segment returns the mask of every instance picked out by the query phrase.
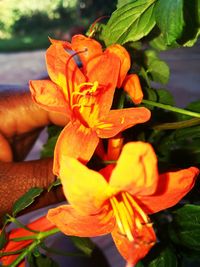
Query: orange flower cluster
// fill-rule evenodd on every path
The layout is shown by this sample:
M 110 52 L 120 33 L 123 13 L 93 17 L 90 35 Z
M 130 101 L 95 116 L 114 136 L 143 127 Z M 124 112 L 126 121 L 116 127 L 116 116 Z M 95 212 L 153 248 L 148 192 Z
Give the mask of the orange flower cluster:
M 60 206 L 54 209 L 49 210 L 47 218 L 66 234 L 83 237 L 87 236 L 92 237 L 111 233 L 116 246 L 123 257 L 131 264 L 135 264 L 146 255 L 156 241 L 156 236 L 151 222 L 148 215 L 175 205 L 182 197 L 190 191 L 194 184 L 195 178 L 199 172 L 198 168 L 192 167 L 178 171 L 158 174 L 156 156 L 150 144 L 139 142 L 131 142 L 123 146 L 121 138 L 112 139 L 108 144 L 108 153 L 101 156 L 105 159 L 117 160 L 117 164 L 112 164 L 97 172 L 89 169 L 84 165 L 92 156 L 96 148 L 98 155 L 102 153 L 100 138 L 109 138 L 116 137 L 120 132 L 137 124 L 147 122 L 150 117 L 150 111 L 143 107 L 130 108 L 111 110 L 115 89 L 122 87 L 128 93 L 135 104 L 141 103 L 143 96 L 138 77 L 134 74 L 127 74 L 130 68 L 130 58 L 128 52 L 121 45 L 112 45 L 103 51 L 101 45 L 93 39 L 81 35 L 77 35 L 72 38 L 72 43 L 55 40 L 51 40 L 52 44 L 47 51 L 46 56 L 47 69 L 51 80 L 44 80 L 30 81 L 30 87 L 34 101 L 45 109 L 61 113 L 69 118 L 69 123 L 65 126 L 58 139 L 54 155 L 54 171 L 61 179 L 65 195 L 70 204 Z M 76 56 L 82 62 L 80 67 L 75 60 Z
M 85 237 L 87 236 L 92 237 L 111 233 L 117 248 L 122 256 L 131 264 L 136 264 L 139 260 L 145 256 L 156 241 L 156 237 L 154 232 L 153 227 L 148 215 L 170 207 L 174 205 L 186 194 L 190 191 L 194 184 L 196 175 L 200 172 L 194 167 L 174 172 L 170 172 L 159 175 L 157 168 L 157 161 L 156 156 L 150 144 L 139 142 L 132 142 L 125 144 L 116 164 L 109 165 L 99 172 L 94 171 L 89 169 L 74 158 L 65 156 L 61 157 L 59 176 L 62 182 L 64 193 L 70 204 L 60 206 L 54 209 L 50 209 L 48 213 L 47 218 L 59 228 L 63 232 L 67 235 L 71 235 Z
M 52 44 L 47 51 L 46 56 L 47 69 L 51 80 L 42 80 L 30 81 L 30 87 L 34 101 L 44 108 L 51 111 L 60 112 L 69 117 L 70 121 L 62 131 L 57 142 L 54 155 L 54 170 L 55 174 L 59 174 L 59 168 L 61 155 L 65 155 L 77 158 L 83 162 L 87 162 L 92 156 L 98 144 L 100 138 L 109 138 L 114 136 L 120 132 L 136 124 L 148 121 L 150 117 L 150 111 L 143 107 L 113 110 L 110 110 L 112 104 L 115 88 L 123 86 L 130 95 L 135 103 L 141 102 L 143 96 L 137 75 L 127 75 L 130 65 L 130 58 L 128 52 L 121 45 L 113 45 L 102 51 L 101 45 L 96 41 L 81 35 L 73 36 L 72 43 L 52 40 Z M 82 64 L 80 69 L 74 60 L 75 56 L 70 54 L 72 50 L 79 56 Z

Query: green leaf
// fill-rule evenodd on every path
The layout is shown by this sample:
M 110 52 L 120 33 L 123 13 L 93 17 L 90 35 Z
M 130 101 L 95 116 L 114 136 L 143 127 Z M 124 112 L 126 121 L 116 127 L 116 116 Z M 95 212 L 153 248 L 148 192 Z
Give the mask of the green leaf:
M 157 0 L 134 0 L 132 2 L 122 6 L 115 11 L 112 15 L 103 31 L 103 35 L 105 43 L 108 46 L 115 43 L 122 44 L 132 41 L 137 41 L 144 37 L 151 31 L 155 24 L 154 7 Z
M 37 256 L 32 253 L 28 257 L 28 261 L 30 265 L 30 267 L 59 267 L 59 265 L 52 259 L 48 257 L 43 254 L 37 254 Z
M 180 46 L 177 42 L 175 42 L 169 45 L 166 44 L 168 43 L 166 43 L 162 33 L 160 34 L 159 35 L 155 37 L 149 42 L 150 46 L 159 51 L 164 51 L 169 49 L 181 47 Z
M 7 242 L 6 233 L 5 229 L 3 229 L 0 234 L 0 250 L 4 247 Z
M 198 39 L 198 38 L 200 34 L 200 0 L 194 0 L 192 1 L 184 0 L 184 15 L 185 25 L 183 31 L 183 33 L 181 37 L 178 41 L 180 44 L 186 47 L 190 47 L 194 45 Z
M 162 250 L 158 256 L 158 257 L 154 259 L 146 265 L 144 266 L 151 267 L 177 267 L 178 265 L 177 259 L 175 254 L 174 253 L 170 248 L 165 248 L 167 249 Z
M 183 0 L 166 0 L 168 1 L 163 0 L 159 0 L 156 5 L 155 15 L 156 19 L 156 22 L 161 31 L 163 35 L 163 37 L 167 45 L 171 45 L 172 44 L 181 36 L 183 29 L 184 24 L 183 11 Z
M 119 8 L 127 4 L 132 2 L 134 0 L 118 0 L 117 4 L 117 8 Z
M 49 157 L 53 157 L 54 153 L 54 150 L 58 137 L 59 136 L 62 129 L 61 127 L 55 126 L 49 126 L 48 129 L 48 135 L 49 135 L 47 143 L 43 146 L 43 148 L 41 152 L 41 157 L 44 158 Z
M 50 184 L 47 190 L 48 192 L 54 187 L 61 185 L 61 181 L 58 177 L 54 182 Z
M 42 188 L 34 187 L 36 188 L 32 188 L 20 198 L 15 202 L 13 206 L 12 213 L 14 217 L 21 211 L 32 204 L 34 202 L 35 198 L 39 196 L 43 191 L 43 189 Z
M 157 89 L 156 91 L 158 98 L 157 102 L 158 101 L 160 103 L 173 106 L 175 104 L 173 96 L 168 90 L 164 89 Z
M 70 238 L 75 246 L 83 252 L 88 256 L 90 256 L 92 253 L 95 246 L 93 242 L 88 238 L 83 238 L 74 236 L 70 236 Z
M 162 84 L 166 84 L 167 83 L 169 79 L 170 73 L 169 67 L 165 61 L 159 59 L 158 55 L 152 50 L 147 50 L 145 53 L 147 69 L 147 73 L 150 74 L 150 77 L 153 81 L 158 82 Z
M 184 206 L 178 209 L 174 212 L 173 213 L 173 220 L 171 225 L 170 230 L 171 237 L 174 242 L 182 245 L 191 249 L 200 251 L 200 206 L 196 205 L 184 205 Z

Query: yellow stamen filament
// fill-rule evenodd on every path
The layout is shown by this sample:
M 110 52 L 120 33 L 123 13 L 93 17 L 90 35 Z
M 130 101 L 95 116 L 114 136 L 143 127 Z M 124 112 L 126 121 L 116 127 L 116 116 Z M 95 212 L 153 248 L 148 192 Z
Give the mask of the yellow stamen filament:
M 132 219 L 133 210 L 130 214 L 129 210 L 123 201 L 117 201 L 116 197 L 112 197 L 110 200 L 112 205 L 117 224 L 122 234 L 126 235 L 130 242 L 131 240 L 131 243 L 134 239 L 132 233 L 133 217 Z
M 110 201 L 113 209 L 114 215 L 115 215 L 118 226 L 121 232 L 121 233 L 125 235 L 124 227 L 123 226 L 121 221 L 120 214 L 118 208 L 118 203 L 115 197 L 111 197 L 113 198 L 110 198 Z
M 130 193 L 125 192 L 125 194 L 132 205 L 137 211 L 140 215 L 146 224 L 150 222 L 149 221 L 148 217 L 140 207 L 137 203 L 129 194 Z
M 117 195 L 120 197 L 111 196 L 110 201 L 114 214 L 116 218 L 116 222 L 118 226 L 121 233 L 121 234 L 126 235 L 129 241 L 134 241 L 134 237 L 136 229 L 142 230 L 143 224 L 150 224 L 149 221 L 148 217 L 130 194 L 126 192 L 122 192 L 121 195 Z

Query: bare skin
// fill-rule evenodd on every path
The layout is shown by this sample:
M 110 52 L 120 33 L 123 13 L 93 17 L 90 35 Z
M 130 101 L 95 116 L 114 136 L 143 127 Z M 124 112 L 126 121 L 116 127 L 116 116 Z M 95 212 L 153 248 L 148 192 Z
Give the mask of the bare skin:
M 42 128 L 50 124 L 55 124 L 61 126 L 65 125 L 67 122 L 67 118 L 58 113 L 48 112 L 40 108 L 32 101 L 30 92 L 27 88 L 18 90 L 4 90 L 0 89 L 0 162 L 0 181 L 1 185 L 0 194 L 0 221 L 3 214 L 11 211 L 12 206 L 15 201 L 32 187 L 40 187 L 47 188 L 56 178 L 52 172 L 52 166 L 53 160 L 51 159 L 38 160 L 26 162 L 15 162 L 23 160 L 29 150 L 37 138 Z M 44 193 L 38 200 L 32 209 L 42 207 L 62 200 L 63 196 L 61 190 L 56 189 L 49 193 Z

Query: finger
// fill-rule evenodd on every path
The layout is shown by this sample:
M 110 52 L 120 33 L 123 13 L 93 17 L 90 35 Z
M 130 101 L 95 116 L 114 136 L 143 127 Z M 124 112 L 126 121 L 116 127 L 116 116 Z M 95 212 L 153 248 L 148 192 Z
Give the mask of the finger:
M 14 150 L 14 159 L 23 159 L 27 152 L 30 148 L 34 142 L 37 136 L 35 129 L 41 128 L 52 123 L 60 126 L 64 126 L 68 122 L 68 118 L 63 115 L 59 113 L 53 112 L 49 112 L 42 109 L 36 104 L 32 101 L 30 92 L 28 88 L 19 88 L 16 90 L 13 88 L 5 87 L 5 88 L 1 86 L 0 101 L 0 161 L 11 161 L 13 158 L 11 151 Z M 22 140 L 26 145 L 22 146 Z M 23 146 L 23 151 L 19 152 Z M 17 144 L 21 142 L 20 146 Z M 19 138 L 13 138 L 17 136 Z
M 1 183 L 0 192 L 0 217 L 1 219 L 3 214 L 11 212 L 12 207 L 14 202 L 28 191 L 31 187 L 39 187 L 46 188 L 57 178 L 52 174 L 52 169 L 53 159 L 43 159 L 41 160 L 31 161 L 27 162 L 13 163 L 6 163 L 0 162 L 0 185 Z M 62 200 L 62 194 L 60 194 L 62 190 L 53 192 L 49 194 L 44 194 L 37 202 L 35 208 L 45 206 Z M 34 205 L 30 208 L 34 209 Z

